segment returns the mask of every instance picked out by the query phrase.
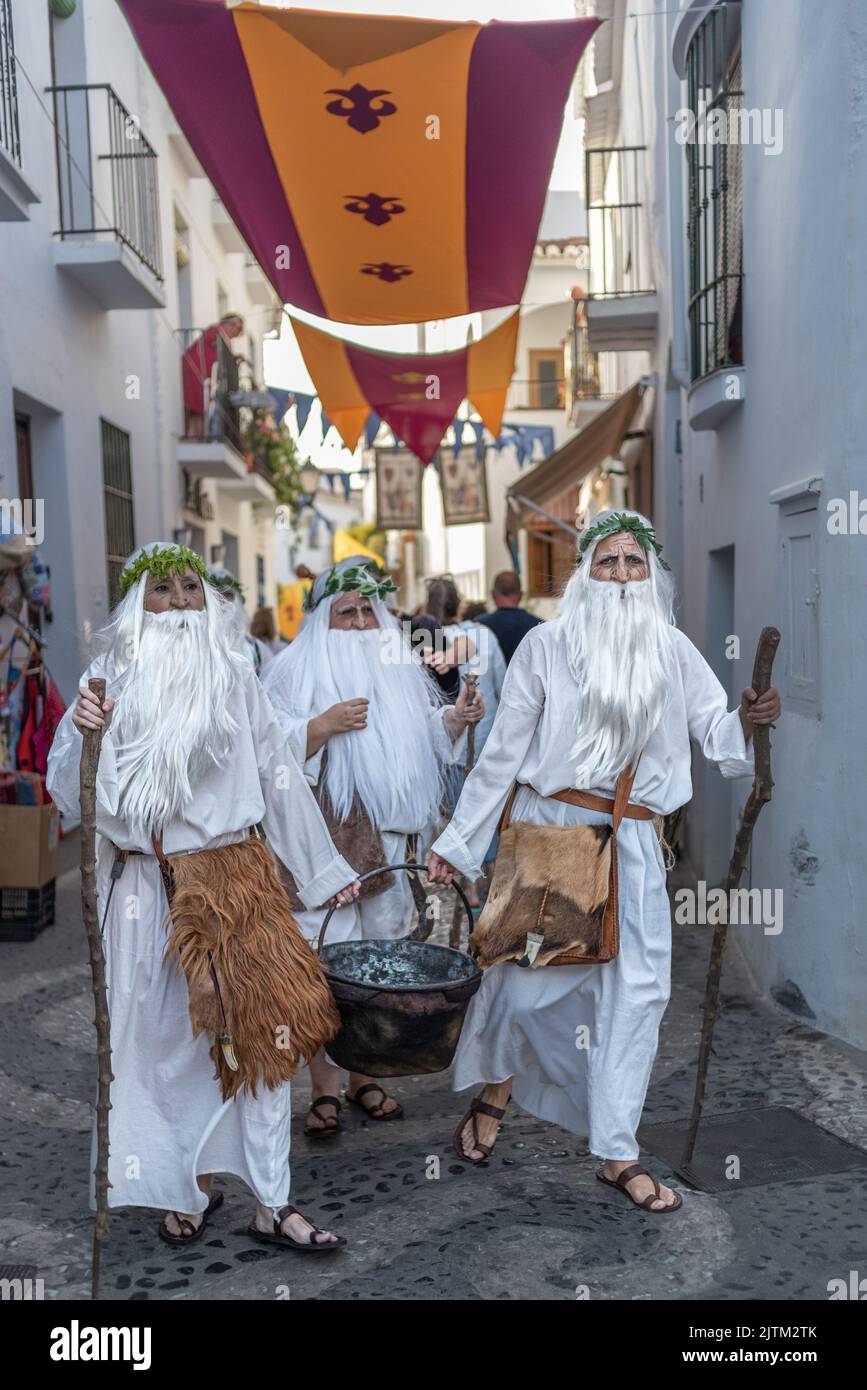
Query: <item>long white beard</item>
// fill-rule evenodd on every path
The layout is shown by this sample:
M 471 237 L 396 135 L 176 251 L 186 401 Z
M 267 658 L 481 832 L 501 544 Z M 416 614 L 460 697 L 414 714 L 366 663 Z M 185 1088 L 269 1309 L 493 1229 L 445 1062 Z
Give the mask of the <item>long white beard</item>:
M 332 736 L 328 741 L 325 780 L 326 793 L 340 820 L 347 816 L 357 796 L 376 828 L 417 832 L 438 816 L 442 792 L 442 776 L 431 727 L 433 701 L 428 678 L 416 662 L 409 660 L 402 636 L 384 628 L 364 632 L 331 630 L 324 634 L 326 658 L 316 693 L 316 709 L 354 698 L 368 698 L 367 728 Z M 395 659 L 403 651 L 404 660 Z
M 229 712 L 226 697 L 236 676 L 221 640 L 210 630 L 206 611 L 144 613 L 137 650 L 119 695 L 111 729 L 117 756 L 120 796 L 119 813 L 135 832 L 148 838 L 181 816 L 194 797 L 196 779 L 211 762 L 218 762 L 227 755 L 236 724 Z
M 673 653 L 670 617 L 649 579 L 622 583 L 576 576 L 567 588 L 560 620 L 566 637 L 570 668 L 579 688 L 576 741 L 571 753 L 576 762 L 575 787 L 583 789 L 610 787 L 620 773 L 636 761 L 659 722 L 669 697 L 671 661 Z

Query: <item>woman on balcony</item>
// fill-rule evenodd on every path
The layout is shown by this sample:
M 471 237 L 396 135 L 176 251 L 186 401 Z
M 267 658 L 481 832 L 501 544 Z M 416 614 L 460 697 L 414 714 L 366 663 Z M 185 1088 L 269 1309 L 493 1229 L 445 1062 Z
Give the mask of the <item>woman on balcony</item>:
M 185 438 L 205 438 L 208 432 L 205 427 L 205 416 L 213 396 L 211 389 L 211 377 L 218 358 L 218 339 L 222 338 L 227 345 L 244 333 L 244 321 L 240 314 L 232 312 L 223 316 L 218 323 L 212 325 L 191 343 L 182 356 L 182 377 L 185 419 Z M 205 389 L 207 383 L 208 389 L 207 395 Z

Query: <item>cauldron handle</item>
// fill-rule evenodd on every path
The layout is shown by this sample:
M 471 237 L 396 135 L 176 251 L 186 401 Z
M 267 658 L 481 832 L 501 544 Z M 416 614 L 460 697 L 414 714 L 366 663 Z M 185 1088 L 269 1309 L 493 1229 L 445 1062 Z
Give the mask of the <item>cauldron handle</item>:
M 426 868 L 424 864 L 410 862 L 381 866 L 359 877 L 358 881 L 362 883 L 381 873 L 398 870 L 413 871 L 426 873 Z M 472 934 L 473 926 L 473 914 L 465 892 L 456 881 L 451 885 L 458 894 L 462 902 L 467 915 L 468 923 L 468 937 Z M 317 951 L 321 953 L 327 928 L 333 914 L 341 904 L 336 904 L 328 909 L 322 924 L 317 944 Z

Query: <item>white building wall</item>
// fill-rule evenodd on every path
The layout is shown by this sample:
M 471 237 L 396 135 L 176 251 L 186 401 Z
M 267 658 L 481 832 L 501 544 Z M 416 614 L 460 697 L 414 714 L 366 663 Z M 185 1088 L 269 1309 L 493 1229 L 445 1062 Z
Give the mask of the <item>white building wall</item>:
M 696 432 L 689 425 L 686 306 L 686 154 L 674 139 L 673 113 L 687 101 L 670 56 L 677 15 L 625 22 L 617 144 L 647 143 L 646 202 L 660 302 L 659 336 L 649 366 L 656 375 L 654 516 L 678 580 L 681 625 L 726 683 L 733 705 L 750 680 L 757 637 L 765 623 L 780 627 L 782 643 L 774 675 L 786 708 L 772 739 L 775 794 L 755 829 L 749 883 L 783 893 L 783 930 L 771 936 L 757 926 L 731 929 L 760 986 L 781 1006 L 856 1045 L 867 1046 L 864 838 L 866 816 L 861 791 L 867 731 L 865 624 L 867 535 L 829 535 L 827 503 L 833 498 L 867 498 L 867 401 L 861 380 L 867 335 L 867 287 L 860 263 L 867 227 L 867 187 L 857 172 L 864 165 L 863 74 L 867 67 L 867 9 L 857 0 L 840 0 L 831 8 L 790 0 L 783 25 L 776 6 L 745 0 L 741 8 L 744 105 L 784 112 L 783 152 L 769 156 L 758 143 L 743 147 L 744 399 L 715 430 Z M 695 796 L 689 811 L 689 849 L 699 872 L 715 883 L 724 872 L 748 783 L 728 784 L 696 758 Z M 812 476 L 824 479 L 813 515 L 816 587 L 793 591 L 784 568 L 785 513 L 810 502 L 773 503 L 771 494 Z M 818 601 L 819 699 L 800 703 L 790 668 L 798 664 L 807 608 Z M 730 605 L 718 557 L 731 546 L 735 557 Z M 723 646 L 727 635 L 739 639 L 740 658 L 729 661 Z
M 70 698 L 87 657 L 88 633 L 105 621 L 108 611 L 100 434 L 100 416 L 131 434 L 135 542 L 171 538 L 172 531 L 195 518 L 182 515 L 182 478 L 175 453 L 183 425 L 179 346 L 174 334 L 180 323 L 175 268 L 173 208 L 176 203 L 191 228 L 193 305 L 199 327 L 217 318 L 217 281 L 223 284 L 231 308 L 241 311 L 254 339 L 241 349 L 261 362 L 261 340 L 269 312 L 251 302 L 244 284 L 244 256 L 225 252 L 213 232 L 210 215 L 213 188 L 205 178 L 190 179 L 168 139 L 177 126 L 117 7 L 99 0 L 82 0 L 71 19 L 50 21 L 47 5 L 12 0 L 15 47 L 21 67 L 18 83 L 23 172 L 41 196 L 26 221 L 0 223 L 0 480 L 0 496 L 18 495 L 14 416 L 16 409 L 30 415 L 36 493 L 45 500 L 45 537 L 41 552 L 51 567 L 54 621 L 47 629 L 49 663 L 64 695 Z M 60 220 L 54 131 L 24 75 L 25 71 L 50 112 L 50 22 L 53 26 L 58 83 L 110 83 L 157 152 L 166 309 L 106 309 L 55 264 L 54 252 Z M 239 535 L 242 583 L 246 585 L 248 610 L 255 604 L 256 553 L 265 555 L 267 590 L 270 602 L 272 526 L 267 506 L 255 514 L 251 503 L 230 501 L 214 482 L 206 485 L 216 514 L 204 527 L 207 547 L 219 543 L 222 527 Z M 107 208 L 98 168 L 93 181 L 102 205 Z

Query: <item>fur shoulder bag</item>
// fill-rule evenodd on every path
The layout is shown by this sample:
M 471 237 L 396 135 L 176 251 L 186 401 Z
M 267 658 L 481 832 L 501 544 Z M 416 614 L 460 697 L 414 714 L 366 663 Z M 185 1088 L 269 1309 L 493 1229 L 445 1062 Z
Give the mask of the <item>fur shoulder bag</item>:
M 613 825 L 550 826 L 524 822 L 510 823 L 510 809 L 518 786 L 513 787 L 500 824 L 500 840 L 488 899 L 471 938 L 470 951 L 484 969 L 507 960 L 536 969 L 546 965 L 595 964 L 612 960 L 619 951 L 616 833 L 627 806 L 634 778 L 633 768 L 619 776 L 613 803 L 578 791 L 566 790 L 555 794 L 555 799 L 611 812 Z M 646 808 L 630 807 L 630 814 L 652 815 Z

